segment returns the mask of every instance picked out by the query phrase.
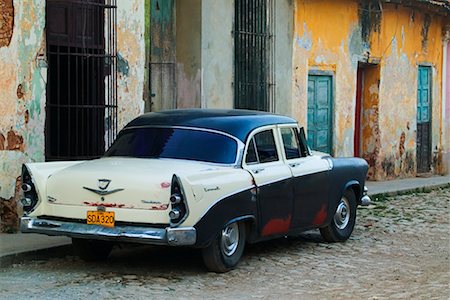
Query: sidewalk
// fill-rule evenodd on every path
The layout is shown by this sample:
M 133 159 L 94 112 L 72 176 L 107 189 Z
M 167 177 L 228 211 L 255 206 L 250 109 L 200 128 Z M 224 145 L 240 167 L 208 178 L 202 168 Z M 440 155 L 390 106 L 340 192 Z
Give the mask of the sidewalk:
M 43 255 L 63 255 L 71 253 L 71 239 L 67 237 L 53 237 L 37 234 L 0 234 L 0 267 L 4 267 L 28 258 L 33 259 Z M 368 188 L 368 193 L 374 201 L 374 196 L 381 194 L 396 194 L 426 188 L 426 189 L 435 188 L 443 186 L 450 186 L 450 175 L 445 176 L 438 176 L 426 178 L 414 178 L 377 182 L 370 181 L 366 184 Z
M 389 194 L 394 195 L 400 193 L 426 188 L 428 189 L 443 186 L 450 185 L 450 175 L 445 176 L 435 176 L 426 178 L 422 178 L 418 177 L 414 178 L 401 179 L 388 181 L 369 181 L 365 183 L 367 187 L 369 196 L 373 196 L 381 194 Z

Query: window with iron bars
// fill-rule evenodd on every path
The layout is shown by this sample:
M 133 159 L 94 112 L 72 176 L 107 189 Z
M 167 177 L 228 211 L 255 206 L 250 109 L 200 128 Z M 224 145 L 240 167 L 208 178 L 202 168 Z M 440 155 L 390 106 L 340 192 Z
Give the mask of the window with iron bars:
M 101 156 L 112 143 L 117 133 L 117 93 L 116 40 L 116 0 L 47 0 L 46 11 L 46 33 L 48 69 L 45 144 L 46 161 L 88 159 Z
M 235 79 L 234 84 L 235 108 L 269 111 L 274 111 L 274 57 L 275 48 L 274 43 L 275 21 L 275 0 L 235 0 L 235 28 L 234 32 L 235 46 Z

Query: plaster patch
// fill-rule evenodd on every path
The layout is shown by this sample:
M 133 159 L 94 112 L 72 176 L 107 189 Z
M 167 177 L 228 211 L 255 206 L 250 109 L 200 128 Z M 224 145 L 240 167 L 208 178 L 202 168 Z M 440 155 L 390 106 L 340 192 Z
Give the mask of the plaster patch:
M 118 71 L 124 75 L 127 76 L 129 75 L 129 64 L 127 60 L 119 53 L 118 52 L 117 63 Z
M 307 31 L 306 21 L 303 25 L 304 33 L 302 36 L 298 36 L 296 39 L 296 42 L 298 46 L 299 47 L 309 51 L 310 50 L 312 49 L 312 33 Z

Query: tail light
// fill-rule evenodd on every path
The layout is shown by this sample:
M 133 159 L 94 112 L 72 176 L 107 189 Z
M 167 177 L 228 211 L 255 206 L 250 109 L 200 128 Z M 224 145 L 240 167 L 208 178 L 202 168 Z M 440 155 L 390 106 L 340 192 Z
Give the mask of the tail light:
M 170 198 L 171 206 L 171 210 L 169 213 L 170 222 L 171 226 L 176 226 L 183 222 L 187 218 L 188 214 L 188 207 L 186 201 L 185 194 L 181 185 L 181 182 L 177 176 L 173 175 L 171 186 L 171 194 Z
M 32 181 L 31 175 L 25 165 L 23 165 L 22 168 L 22 183 L 21 188 L 23 192 L 24 197 L 21 199 L 21 203 L 23 206 L 24 211 L 28 213 L 32 211 L 36 205 L 38 201 L 38 198 L 35 186 Z

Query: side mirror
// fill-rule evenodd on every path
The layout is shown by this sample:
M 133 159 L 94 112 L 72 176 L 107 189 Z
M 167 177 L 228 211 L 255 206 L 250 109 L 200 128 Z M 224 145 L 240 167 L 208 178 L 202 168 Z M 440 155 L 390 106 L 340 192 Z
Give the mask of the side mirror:
M 308 147 L 305 132 L 304 127 L 301 127 L 299 133 L 300 149 L 302 157 L 305 157 L 311 155 L 311 154 Z

